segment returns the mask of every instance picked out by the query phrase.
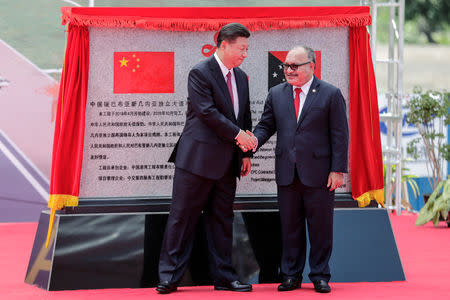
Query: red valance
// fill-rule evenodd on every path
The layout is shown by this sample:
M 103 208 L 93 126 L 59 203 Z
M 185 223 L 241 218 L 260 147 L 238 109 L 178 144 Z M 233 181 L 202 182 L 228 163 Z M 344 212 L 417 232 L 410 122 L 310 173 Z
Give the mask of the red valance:
M 235 21 L 244 25 L 252 31 L 288 29 L 310 27 L 357 27 L 371 25 L 370 7 L 359 7 L 238 7 L 213 7 L 163 8 L 159 7 L 153 8 L 145 8 L 139 7 L 129 8 L 107 7 L 96 8 L 66 7 L 61 8 L 63 25 L 69 22 L 73 25 L 84 26 L 107 27 L 141 28 L 151 30 L 176 31 L 217 31 L 225 24 Z

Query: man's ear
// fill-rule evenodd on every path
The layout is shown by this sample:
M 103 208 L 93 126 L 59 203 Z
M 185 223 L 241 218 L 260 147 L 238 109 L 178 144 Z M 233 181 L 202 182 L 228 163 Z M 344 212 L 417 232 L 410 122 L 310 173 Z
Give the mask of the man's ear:
M 220 47 L 218 48 L 222 49 L 226 48 L 225 47 L 229 45 L 229 43 L 225 40 L 224 39 L 221 43 Z

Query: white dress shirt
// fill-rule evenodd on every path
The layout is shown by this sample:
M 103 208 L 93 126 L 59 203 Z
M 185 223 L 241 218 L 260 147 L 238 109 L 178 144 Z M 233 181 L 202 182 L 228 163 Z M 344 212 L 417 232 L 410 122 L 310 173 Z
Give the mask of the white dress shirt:
M 302 86 L 300 87 L 302 90 L 302 91 L 299 96 L 300 99 L 299 112 L 297 120 L 298 123 L 301 113 L 302 109 L 304 105 L 306 98 L 307 95 L 311 86 L 314 76 L 311 79 Z M 297 86 L 293 86 L 293 90 L 294 100 L 296 94 L 295 89 L 299 87 Z

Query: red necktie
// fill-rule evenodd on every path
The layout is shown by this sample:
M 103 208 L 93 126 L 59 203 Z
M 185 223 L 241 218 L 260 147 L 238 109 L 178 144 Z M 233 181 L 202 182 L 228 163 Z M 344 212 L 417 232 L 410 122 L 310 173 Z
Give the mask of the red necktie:
M 231 72 L 230 70 L 226 76 L 227 78 L 227 86 L 229 91 L 233 106 L 234 108 L 234 100 L 232 87 L 231 78 Z
M 296 119 L 298 120 L 299 111 L 300 101 L 300 94 L 302 91 L 302 89 L 300 88 L 295 88 L 295 92 L 296 94 L 294 100 L 295 111 L 296 115 Z

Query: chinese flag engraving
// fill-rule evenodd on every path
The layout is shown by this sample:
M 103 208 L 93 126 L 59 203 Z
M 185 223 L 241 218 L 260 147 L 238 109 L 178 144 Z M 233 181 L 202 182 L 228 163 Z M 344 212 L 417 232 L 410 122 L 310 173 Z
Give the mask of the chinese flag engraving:
M 114 93 L 118 94 L 141 93 L 174 93 L 174 52 L 114 52 Z
M 269 59 L 268 64 L 269 65 L 268 72 L 268 89 L 285 81 L 284 73 L 282 64 L 283 64 L 286 58 L 288 51 L 269 51 L 268 54 Z M 315 69 L 314 74 L 317 78 L 321 79 L 321 51 L 314 51 L 316 56 L 316 65 Z

